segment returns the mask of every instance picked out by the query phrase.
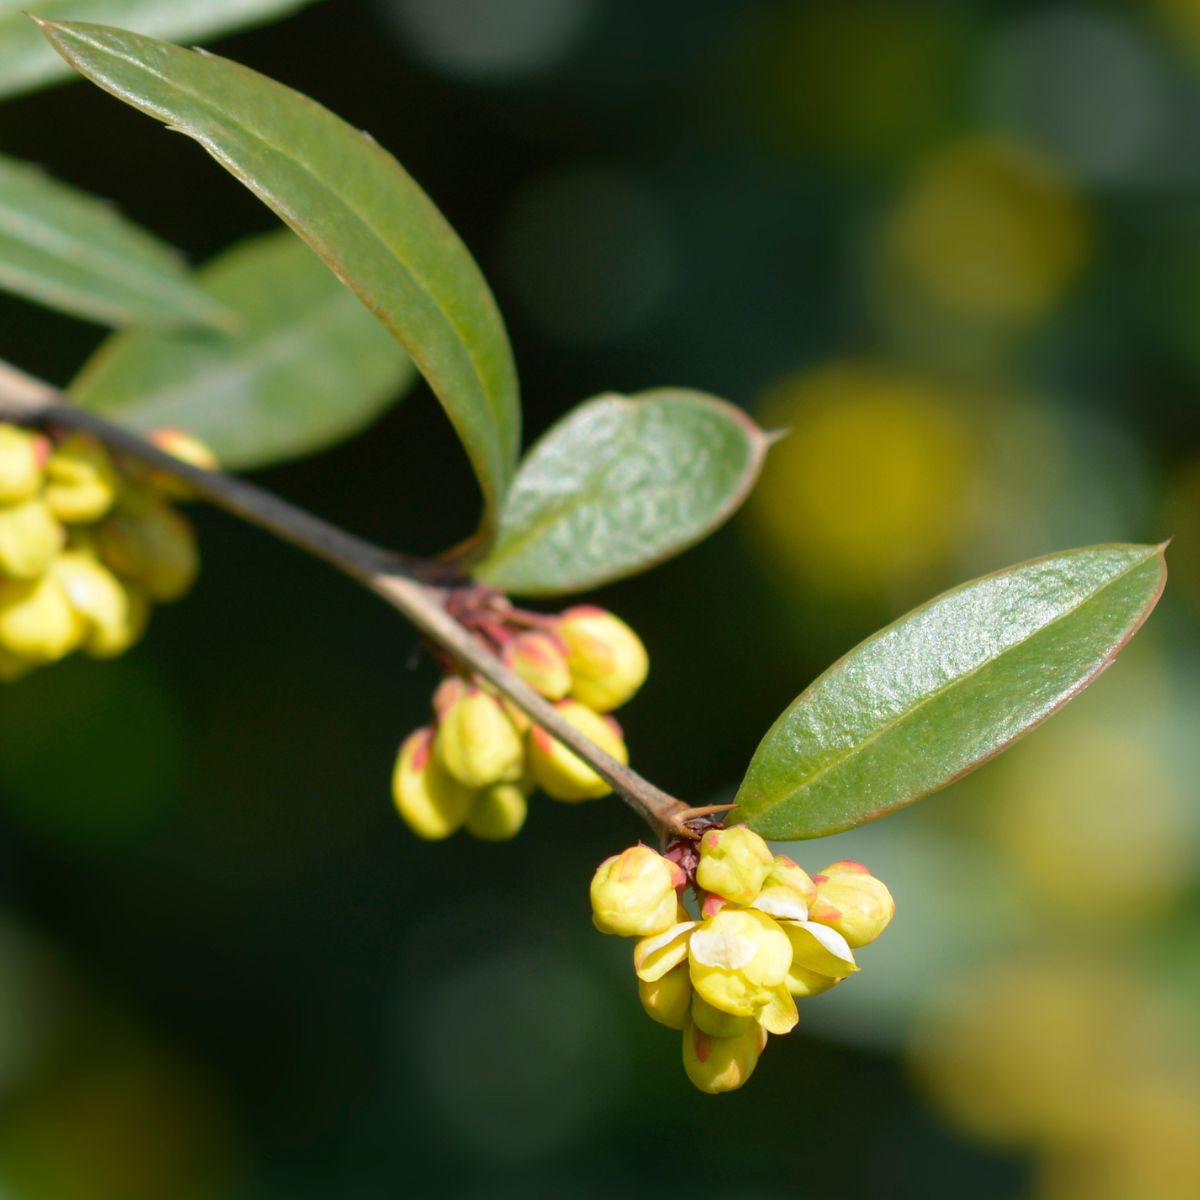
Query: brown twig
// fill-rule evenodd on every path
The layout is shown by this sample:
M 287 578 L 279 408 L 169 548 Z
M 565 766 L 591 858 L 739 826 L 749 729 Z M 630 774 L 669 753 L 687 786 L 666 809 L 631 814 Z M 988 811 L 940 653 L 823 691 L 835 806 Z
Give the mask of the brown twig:
M 0 419 L 38 426 L 56 426 L 91 433 L 112 450 L 179 477 L 200 497 L 319 558 L 365 586 L 404 615 L 425 636 L 507 696 L 535 722 L 566 745 L 612 786 L 615 792 L 659 834 L 665 837 L 695 837 L 684 821 L 696 812 L 613 758 L 566 721 L 556 708 L 516 675 L 447 611 L 446 603 L 457 577 L 446 564 L 405 556 L 371 544 L 243 479 L 186 464 L 134 433 L 72 404 L 56 389 L 0 361 Z

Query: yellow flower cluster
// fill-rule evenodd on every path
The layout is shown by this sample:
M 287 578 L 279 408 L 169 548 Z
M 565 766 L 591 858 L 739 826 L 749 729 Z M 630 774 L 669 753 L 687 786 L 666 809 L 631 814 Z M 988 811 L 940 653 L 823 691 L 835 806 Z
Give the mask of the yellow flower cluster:
M 498 841 L 516 836 L 526 820 L 528 795 L 537 787 L 562 802 L 577 802 L 608 795 L 610 786 L 583 761 L 481 681 L 450 674 L 439 686 L 433 700 L 434 722 L 413 732 L 401 745 L 392 779 L 393 799 L 400 814 L 417 835 L 428 840 L 444 839 L 462 828 L 480 839 Z M 540 617 L 504 607 L 475 626 L 514 672 L 555 705 L 565 720 L 621 763 L 628 762 L 622 729 L 608 713 L 631 698 L 645 680 L 649 664 L 644 646 L 629 627 L 612 614 L 590 605 L 572 608 L 555 617 Z
M 0 680 L 11 682 L 39 666 L 59 660 L 77 649 L 99 658 L 115 657 L 134 643 L 145 629 L 152 603 L 176 600 L 190 588 L 199 566 L 192 528 L 168 501 L 185 497 L 177 481 L 153 472 L 117 466 L 97 440 L 77 432 L 53 439 L 9 424 L 0 424 Z M 192 437 L 174 430 L 154 436 L 160 447 L 195 465 L 215 467 L 211 453 Z
M 853 951 L 880 936 L 895 912 L 887 887 L 856 862 L 836 862 L 812 878 L 787 856 L 773 855 L 765 840 L 744 826 L 708 830 L 700 841 L 698 858 L 681 844 L 683 864 L 691 860 L 693 871 L 641 844 L 601 863 L 590 886 L 593 920 L 600 932 L 638 938 L 632 955 L 642 1007 L 655 1021 L 682 1032 L 684 1068 L 691 1082 L 701 1090 L 713 1094 L 740 1088 L 754 1071 L 769 1034 L 789 1033 L 798 1020 L 796 1000 L 828 990 L 858 970 Z M 693 919 L 681 900 L 690 885 L 699 904 L 699 919 Z

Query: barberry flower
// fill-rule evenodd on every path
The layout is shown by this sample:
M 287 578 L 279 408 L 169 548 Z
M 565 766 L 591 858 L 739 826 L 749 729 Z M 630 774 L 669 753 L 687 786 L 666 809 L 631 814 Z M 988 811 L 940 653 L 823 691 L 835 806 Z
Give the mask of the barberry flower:
M 153 600 L 165 603 L 179 599 L 192 587 L 199 569 L 199 559 L 193 529 L 185 517 L 150 491 L 127 489 L 121 496 L 116 507 L 97 528 L 97 541 L 102 558 L 118 574 L 141 585 Z
M 55 579 L 44 575 L 35 580 L 0 579 L 0 647 L 21 659 L 39 663 L 55 661 L 78 647 L 88 632 L 86 622 L 71 606 L 64 592 Z
M 413 732 L 402 744 L 393 770 L 392 793 L 397 810 L 416 835 L 426 840 L 442 840 L 455 832 L 465 823 L 477 794 L 445 771 L 433 753 L 434 730 L 428 726 Z
M 115 503 L 121 484 L 120 476 L 103 446 L 90 435 L 75 432 L 53 447 L 46 464 L 45 500 L 59 521 L 75 524 L 93 523 L 106 515 Z
M 772 852 L 764 840 L 744 825 L 737 825 L 727 828 L 709 830 L 701 840 L 701 858 L 697 873 L 697 883 L 703 890 L 715 893 L 727 900 L 739 904 L 751 904 L 758 895 L 774 863 Z
M 679 867 L 645 845 L 638 844 L 604 861 L 593 875 L 590 892 L 594 925 L 600 932 L 613 935 L 641 937 L 664 932 L 675 924 L 678 904 L 677 889 L 686 883 L 686 877 Z
M 729 1037 L 715 1037 L 705 1033 L 693 1024 L 689 1024 L 683 1031 L 683 1064 L 689 1079 L 700 1090 L 710 1094 L 717 1094 L 739 1088 L 745 1084 L 753 1073 L 767 1040 L 765 1032 L 751 1022 L 744 1031 Z
M 644 846 L 633 847 L 603 864 L 592 884 L 593 921 L 600 930 L 640 937 L 634 946 L 633 961 L 641 1004 L 655 1021 L 683 1030 L 685 1070 L 693 1083 L 704 1091 L 719 1092 L 738 1087 L 748 1079 L 770 1034 L 787 1034 L 799 1020 L 796 1000 L 826 991 L 858 970 L 851 945 L 835 925 L 843 921 L 850 904 L 836 910 L 819 895 L 823 883 L 835 881 L 858 899 L 863 891 L 878 902 L 881 885 L 856 864 L 839 863 L 813 879 L 787 856 L 773 856 L 761 837 L 742 825 L 708 831 L 695 849 L 670 856 L 688 865 L 684 877 L 696 892 L 702 919 L 694 922 L 677 900 L 674 921 L 667 925 L 666 882 L 653 860 L 660 857 Z M 622 878 L 633 893 L 640 884 L 647 890 L 638 912 L 647 912 L 655 895 L 659 901 L 652 920 L 658 931 L 612 917 L 613 893 L 605 890 Z
M 507 666 L 538 692 L 550 700 L 564 699 L 572 687 L 572 675 L 562 646 L 556 639 L 538 631 L 528 631 L 515 636 L 503 649 L 502 657 Z
M 525 790 L 518 783 L 498 783 L 482 789 L 468 814 L 465 824 L 466 831 L 480 840 L 496 842 L 510 840 L 520 832 L 528 815 L 528 804 Z
M 0 507 L 0 574 L 12 579 L 33 580 L 43 574 L 63 545 L 63 531 L 45 501 L 36 497 Z
M 524 751 L 520 737 L 495 697 L 477 688 L 468 687 L 463 695 L 447 707 L 440 718 L 435 743 L 435 753 L 442 766 L 457 780 L 468 787 L 481 788 L 500 782 L 515 782 L 521 777 L 524 763 Z
M 638 980 L 638 995 L 644 1010 L 653 1020 L 672 1029 L 683 1030 L 689 1021 L 693 999 L 693 991 L 686 966 L 681 964 L 653 981 Z
M 49 444 L 44 438 L 12 425 L 0 425 L 0 505 L 8 505 L 31 499 L 42 489 L 43 469 L 49 450 Z
M 556 632 L 565 647 L 571 676 L 570 696 L 598 712 L 609 712 L 627 702 L 643 684 L 648 672 L 648 658 L 644 645 L 628 625 L 610 612 L 595 606 L 577 606 L 565 611 L 556 626 Z
M 538 785 L 553 798 L 569 802 L 598 798 L 607 795 L 612 790 L 609 784 L 581 759 L 543 729 L 534 725 L 529 734 L 529 759 L 531 772 Z M 623 765 L 629 761 L 622 732 L 613 718 L 601 715 L 576 700 L 562 700 L 555 704 L 565 720 Z
M 871 876 L 867 868 L 856 862 L 842 861 L 830 865 L 814 878 L 817 888 L 810 915 L 817 921 L 838 931 L 852 949 L 871 944 L 886 928 L 895 913 L 895 903 L 887 887 L 879 880 Z
M 180 429 L 169 427 L 155 430 L 148 435 L 149 441 L 181 461 L 195 467 L 206 470 L 216 470 L 220 466 L 213 451 L 199 439 Z M 138 474 L 138 480 L 166 497 L 179 501 L 188 501 L 195 498 L 194 489 L 176 476 L 154 468 L 142 468 Z
M 528 815 L 530 793 L 539 787 L 555 799 L 573 802 L 607 795 L 612 789 L 587 763 L 543 729 L 535 726 L 527 714 L 491 683 L 458 667 L 445 677 L 434 692 L 433 753 L 442 770 L 469 790 L 474 799 L 461 825 L 472 835 L 490 841 L 508 840 L 520 831 Z M 627 674 L 615 680 L 603 702 L 607 707 L 632 694 L 626 665 L 631 639 L 644 657 L 636 636 L 614 617 L 597 609 L 574 609 L 557 618 L 515 609 L 506 599 L 488 591 L 465 589 L 453 611 L 511 670 L 557 707 L 565 720 L 623 765 L 629 759 L 621 728 L 614 719 L 579 700 L 576 684 L 584 689 L 601 681 L 605 669 Z M 557 634 L 566 621 L 566 628 L 584 632 L 598 623 L 600 641 L 616 639 L 619 652 L 604 669 L 597 654 L 577 656 L 578 676 L 570 663 L 566 645 Z M 670 920 L 678 919 L 678 900 L 663 906 Z

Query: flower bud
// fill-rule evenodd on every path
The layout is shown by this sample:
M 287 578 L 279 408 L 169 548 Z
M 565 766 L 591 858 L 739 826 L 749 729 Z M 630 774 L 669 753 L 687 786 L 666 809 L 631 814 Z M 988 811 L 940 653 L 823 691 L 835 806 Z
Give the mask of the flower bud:
M 721 910 L 692 933 L 688 952 L 692 983 L 698 994 L 715 1008 L 734 1015 L 755 1016 L 772 1000 L 772 991 L 785 982 L 793 954 L 789 939 L 780 925 L 768 916 L 752 909 L 738 909 L 730 907 Z
M 811 905 L 816 895 L 816 886 L 809 875 L 787 855 L 775 855 L 771 868 L 764 883 L 764 887 L 785 886 L 801 895 L 807 905 Z
M 147 439 L 159 448 L 185 463 L 201 469 L 214 471 L 219 469 L 219 462 L 210 448 L 193 435 L 176 428 L 162 428 L 151 432 Z M 140 468 L 137 475 L 138 481 L 173 500 L 186 501 L 195 498 L 195 491 L 184 481 L 166 471 L 155 468 Z
M 83 649 L 92 656 L 102 658 L 114 657 L 127 649 L 142 635 L 149 613 L 149 607 L 143 596 L 137 596 L 100 563 L 86 553 L 68 549 L 51 566 L 51 573 L 61 587 L 71 606 L 89 627 Z
M 774 863 L 773 855 L 764 839 L 743 825 L 737 825 L 726 828 L 710 830 L 703 835 L 700 844 L 700 860 L 696 874 L 697 883 L 704 890 L 715 893 L 736 904 L 751 904 L 758 895 Z
M 119 486 L 119 477 L 105 448 L 89 434 L 73 433 L 54 447 L 46 463 L 45 500 L 58 518 L 66 523 L 89 523 L 98 520 L 110 511 L 116 499 Z
M 676 889 L 685 883 L 685 875 L 679 867 L 645 845 L 638 844 L 604 861 L 596 871 L 591 882 L 590 893 L 594 925 L 600 932 L 619 936 L 644 937 L 664 932 L 676 924 L 678 901 Z
M 42 485 L 44 464 L 50 447 L 44 438 L 9 424 L 0 424 L 0 504 L 7 505 L 27 500 L 36 495 Z
M 809 902 L 816 892 L 816 888 L 809 876 L 790 859 L 785 856 L 776 856 L 759 893 L 751 906 L 776 918 L 803 921 L 809 918 Z
M 697 993 L 693 993 L 690 1015 L 693 1024 L 702 1032 L 712 1037 L 721 1038 L 733 1037 L 743 1033 L 754 1024 L 753 1018 L 746 1016 L 739 1016 L 725 1012 L 711 1005 Z
M 442 766 L 459 782 L 473 788 L 482 788 L 498 782 L 514 782 L 520 778 L 524 762 L 524 753 L 521 740 L 496 698 L 476 688 L 469 688 L 464 696 L 447 708 L 440 722 L 435 742 L 435 752 Z
M 572 677 L 563 648 L 555 639 L 544 633 L 531 631 L 519 634 L 506 644 L 503 651 L 503 660 L 511 670 L 542 695 L 551 700 L 559 700 L 566 696 L 572 684 Z
M 519 833 L 525 822 L 528 812 L 528 802 L 524 792 L 516 783 L 497 783 L 483 789 L 474 804 L 466 820 L 466 831 L 478 839 L 496 842 L 510 840 Z
M 653 1020 L 670 1028 L 678 1030 L 684 1029 L 688 1021 L 693 994 L 686 966 L 681 964 L 654 981 L 650 982 L 638 979 L 638 995 L 644 1009 Z
M 48 575 L 33 581 L 0 580 L 0 648 L 18 657 L 40 663 L 57 660 L 76 648 L 87 634 L 87 624 L 72 608 L 59 583 Z
M 737 1089 L 747 1082 L 754 1070 L 765 1043 L 765 1035 L 756 1024 L 750 1023 L 745 1031 L 733 1037 L 719 1038 L 708 1035 L 690 1022 L 683 1032 L 683 1061 L 686 1073 L 693 1084 L 703 1092 L 714 1094 Z
M 811 919 L 838 931 L 852 949 L 870 944 L 886 929 L 895 912 L 895 903 L 887 887 L 859 863 L 838 861 L 813 878 L 817 888 L 816 898 L 810 909 Z
M 440 840 L 449 836 L 462 826 L 476 798 L 474 791 L 454 779 L 440 766 L 432 752 L 434 733 L 431 727 L 424 727 L 409 735 L 402 744 L 396 761 L 392 779 L 393 800 L 399 813 L 416 835 L 426 840 Z
M 199 568 L 199 559 L 192 527 L 184 517 L 151 493 L 127 491 L 113 511 L 97 530 L 97 545 L 106 564 L 119 575 L 140 584 L 154 601 L 169 602 L 181 598 L 192 586 Z
M 470 686 L 465 679 L 457 675 L 451 675 L 444 678 L 435 690 L 432 700 L 432 706 L 438 720 L 442 720 L 451 708 L 467 695 Z
M 62 528 L 42 498 L 34 498 L 0 508 L 0 574 L 16 579 L 32 580 L 44 573 L 63 545 L 64 537 Z
M 641 641 L 628 625 L 604 609 L 593 606 L 579 606 L 565 610 L 555 630 L 566 648 L 571 677 L 571 696 L 597 712 L 609 712 L 629 700 L 641 686 L 648 674 L 648 656 Z
M 535 725 L 530 731 L 529 744 L 530 769 L 538 785 L 554 799 L 571 802 L 603 797 L 613 789 L 581 759 L 543 729 Z M 565 720 L 623 765 L 628 762 L 628 754 L 619 726 L 610 718 L 603 717 L 584 705 L 572 700 L 561 700 L 555 705 Z

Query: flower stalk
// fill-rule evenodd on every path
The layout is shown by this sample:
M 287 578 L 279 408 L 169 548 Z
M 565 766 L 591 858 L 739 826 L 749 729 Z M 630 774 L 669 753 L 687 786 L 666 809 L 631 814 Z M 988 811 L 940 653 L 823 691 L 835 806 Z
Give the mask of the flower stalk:
M 367 588 L 405 616 L 425 638 L 493 686 L 539 725 L 585 761 L 662 839 L 696 836 L 686 823 L 696 812 L 612 757 L 562 716 L 561 712 L 515 673 L 449 611 L 461 577 L 448 565 L 394 552 L 360 539 L 325 520 L 241 478 L 188 464 L 137 434 L 71 404 L 56 388 L 0 361 L 0 420 L 36 427 L 54 427 L 92 434 L 111 450 L 182 481 L 197 496 L 320 559 Z

